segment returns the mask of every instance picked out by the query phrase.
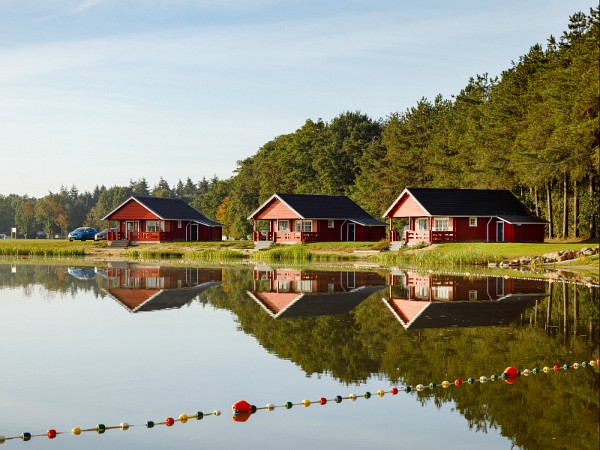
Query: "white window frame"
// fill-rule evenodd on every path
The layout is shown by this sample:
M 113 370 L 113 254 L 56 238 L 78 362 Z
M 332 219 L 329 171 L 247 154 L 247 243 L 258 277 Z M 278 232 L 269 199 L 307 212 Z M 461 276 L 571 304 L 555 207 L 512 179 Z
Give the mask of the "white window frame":
M 334 228 L 335 226 L 335 220 L 328 220 L 328 228 Z
M 435 286 L 433 289 L 433 298 L 437 300 L 449 300 L 450 298 L 450 293 L 451 291 L 450 286 Z
M 418 298 L 424 298 L 428 299 L 429 297 L 429 286 L 425 286 L 419 285 L 420 286 L 416 286 L 415 292 L 415 296 Z
M 183 221 L 179 220 L 177 222 L 177 228 L 180 228 L 178 229 L 182 228 L 182 222 Z
M 429 219 L 427 218 L 418 218 L 417 221 L 417 231 L 428 231 L 429 227 Z
M 312 220 L 298 220 L 297 219 L 295 228 L 296 232 L 312 232 Z
M 146 230 L 148 232 L 158 232 L 160 229 L 160 221 L 158 220 L 147 220 L 145 224 Z
M 158 231 L 164 232 L 165 230 L 165 221 L 159 220 L 147 220 L 145 224 L 146 230 L 148 232 L 160 232 Z M 156 224 L 156 229 L 150 229 L 150 228 L 151 223 L 152 225 Z
M 469 217 L 469 227 L 477 227 L 477 217 Z
M 313 281 L 311 280 L 296 280 L 295 283 L 295 292 L 309 293 L 313 292 Z
M 439 218 L 434 218 L 434 222 L 433 231 L 449 231 L 450 229 L 450 222 L 449 218 L 445 217 L 441 217 Z M 445 226 L 443 225 L 445 222 Z
M 290 230 L 290 225 L 289 220 L 285 219 L 283 220 L 278 220 L 278 231 L 283 232 L 289 232 Z

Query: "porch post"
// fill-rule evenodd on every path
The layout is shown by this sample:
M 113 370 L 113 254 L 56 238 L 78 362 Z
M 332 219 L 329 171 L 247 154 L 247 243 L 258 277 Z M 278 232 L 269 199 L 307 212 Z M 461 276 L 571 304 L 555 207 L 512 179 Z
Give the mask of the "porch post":
M 393 242 L 395 237 L 393 231 L 393 220 L 391 216 L 389 218 L 389 238 L 390 242 Z
M 430 216 L 429 221 L 429 241 L 430 245 L 432 243 L 433 227 L 433 216 Z

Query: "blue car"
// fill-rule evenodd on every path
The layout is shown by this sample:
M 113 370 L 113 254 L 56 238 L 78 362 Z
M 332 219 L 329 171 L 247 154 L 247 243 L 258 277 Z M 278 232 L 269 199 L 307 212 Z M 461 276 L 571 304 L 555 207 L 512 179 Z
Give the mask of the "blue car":
M 96 229 L 88 227 L 79 227 L 68 234 L 68 241 L 79 240 L 84 241 L 88 239 L 92 239 L 93 240 L 97 232 Z

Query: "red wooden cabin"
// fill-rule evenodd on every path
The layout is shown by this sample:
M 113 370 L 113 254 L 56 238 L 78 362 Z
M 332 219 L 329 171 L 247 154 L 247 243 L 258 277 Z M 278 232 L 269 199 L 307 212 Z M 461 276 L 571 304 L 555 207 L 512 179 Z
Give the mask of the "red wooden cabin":
M 285 244 L 320 242 L 351 241 L 378 241 L 385 238 L 387 224 L 371 216 L 346 196 L 311 195 L 297 194 L 274 194 L 255 211 L 248 219 L 254 221 L 253 238 L 255 242 L 263 240 Z M 257 221 L 268 221 L 268 227 L 263 230 L 257 230 Z
M 104 291 L 129 311 L 133 313 L 180 308 L 190 303 L 206 290 L 222 284 L 222 269 L 188 268 L 178 268 L 154 266 L 126 265 L 122 267 L 115 267 L 109 266 L 106 271 L 107 284 Z
M 546 281 L 515 278 L 455 276 L 406 272 L 390 274 L 389 298 L 382 299 L 405 329 L 506 325 L 519 318 L 522 312 L 537 301 L 542 301 L 546 296 L 547 286 Z
M 403 241 L 407 244 L 451 242 L 544 242 L 546 221 L 531 214 L 519 200 L 508 190 L 441 189 L 427 188 L 406 188 L 383 215 L 389 219 L 390 232 L 389 237 L 390 241 Z M 393 230 L 393 219 L 409 219 L 404 234 Z
M 347 271 L 326 271 L 283 269 L 273 269 L 269 267 L 256 267 L 254 271 L 253 291 L 248 293 L 272 318 L 346 314 L 371 295 L 382 290 L 386 289 L 386 276 L 375 273 Z
M 221 241 L 223 224 L 209 219 L 180 199 L 133 196 L 103 218 L 108 222 L 107 228 L 116 227 L 118 231 L 110 231 L 107 235 L 107 241 L 124 240 L 140 243 L 148 243 L 182 241 Z

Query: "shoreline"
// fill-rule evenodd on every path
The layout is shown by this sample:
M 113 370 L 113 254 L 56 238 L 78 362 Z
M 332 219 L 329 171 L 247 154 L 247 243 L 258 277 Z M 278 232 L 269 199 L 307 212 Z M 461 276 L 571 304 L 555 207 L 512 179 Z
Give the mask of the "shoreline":
M 297 260 L 293 261 L 277 260 L 253 259 L 252 255 L 260 250 L 248 248 L 248 244 L 235 242 L 222 245 L 195 245 L 145 244 L 123 248 L 112 248 L 104 243 L 91 242 L 78 243 L 79 249 L 83 248 L 83 255 L 49 255 L 21 254 L 9 255 L 1 253 L 0 260 L 16 260 L 32 262 L 52 261 L 71 265 L 84 262 L 90 265 L 95 263 L 108 264 L 115 262 L 126 262 L 132 264 L 188 265 L 226 265 L 232 266 L 265 265 L 279 266 L 284 265 L 303 266 L 307 265 L 325 267 L 369 269 L 388 269 L 397 266 L 426 268 L 409 259 L 404 261 L 387 260 L 380 255 L 396 256 L 392 252 L 361 248 L 348 247 L 324 246 L 320 248 L 310 248 L 309 252 L 315 256 L 314 260 Z M 598 284 L 599 275 L 598 247 L 593 247 L 593 257 L 574 258 L 578 253 L 572 250 L 563 250 L 556 252 L 557 258 L 561 258 L 560 252 L 569 252 L 568 259 L 549 261 L 543 255 L 517 258 L 509 260 L 499 260 L 495 263 L 481 264 L 431 264 L 435 268 L 455 271 L 458 269 L 470 274 L 475 269 L 479 272 L 492 272 L 501 275 L 510 272 L 543 276 L 543 272 L 551 272 L 560 277 L 577 279 Z M 243 254 L 241 258 L 233 259 L 218 257 L 209 259 L 195 258 L 186 258 L 186 255 L 210 250 L 215 251 L 228 250 Z M 32 241 L 39 248 L 74 248 L 73 243 L 62 241 Z M 412 256 L 436 250 L 435 245 L 421 249 L 404 250 Z M 29 243 L 22 241 L 18 243 L 24 247 Z M 140 256 L 130 256 L 134 252 L 138 252 Z M 532 259 L 539 262 L 531 265 Z M 563 247 L 569 247 L 569 243 L 564 243 Z M 527 264 L 522 264 L 518 262 L 526 260 Z M 153 256 L 144 256 L 145 252 Z M 169 254 L 174 256 L 160 257 Z

